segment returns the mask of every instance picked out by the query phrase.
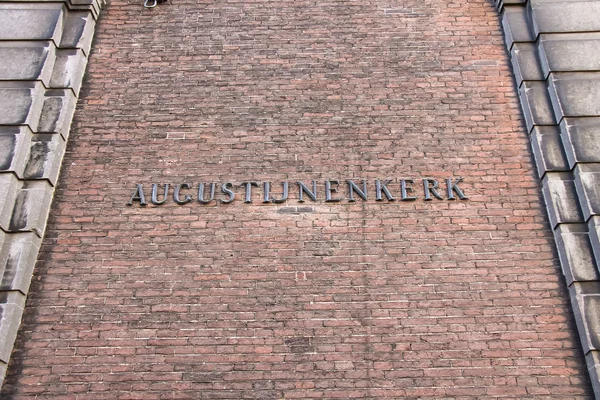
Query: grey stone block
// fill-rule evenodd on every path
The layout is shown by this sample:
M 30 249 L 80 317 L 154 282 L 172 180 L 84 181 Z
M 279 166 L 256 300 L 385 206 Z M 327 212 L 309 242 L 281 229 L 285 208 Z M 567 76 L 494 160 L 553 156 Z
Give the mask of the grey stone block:
M 596 71 L 600 70 L 600 32 L 591 33 L 553 34 L 542 34 L 540 38 L 539 50 L 541 64 L 545 76 L 552 72 Z
M 593 281 L 600 280 L 600 274 L 596 265 L 592 248 L 588 234 L 588 227 L 584 224 L 559 224 L 554 233 L 556 241 L 562 268 L 567 284 L 570 285 L 574 282 Z
M 600 349 L 600 282 L 575 282 L 569 288 L 570 295 L 574 313 L 584 353 Z
M 517 83 L 520 86 L 523 80 L 542 80 L 544 79 L 538 58 L 536 46 L 532 43 L 517 43 L 512 47 L 511 54 L 511 59 Z
M 588 227 L 588 234 L 590 242 L 596 263 L 596 264 L 600 272 L 600 216 L 592 216 L 587 223 Z
M 44 90 L 43 86 L 41 82 L 0 82 L 0 125 L 21 125 L 28 124 L 32 131 L 36 131 L 42 107 Z
M 25 181 L 18 192 L 14 205 L 9 226 L 8 232 L 18 232 L 33 231 L 41 237 L 44 231 L 48 215 L 53 192 L 53 187 L 46 181 Z
M 533 42 L 535 39 L 531 28 L 531 24 L 527 8 L 519 6 L 504 7 L 504 12 L 502 16 L 502 25 L 505 35 L 505 39 L 507 47 L 510 51 L 515 42 Z
M 1 250 L 4 248 L 4 243 L 6 242 L 6 238 L 7 234 L 2 230 L 0 228 L 0 265 L 4 265 L 8 259 L 8 252 L 9 251 L 5 252 Z
M 550 96 L 555 113 L 558 120 L 564 117 L 587 117 L 600 116 L 600 73 L 582 72 L 580 73 L 551 73 L 549 77 L 549 88 Z
M 43 108 L 39 122 L 38 133 L 59 133 L 66 139 L 69 133 L 71 123 L 77 100 L 72 90 L 57 89 L 47 91 L 43 106 Z
M 55 46 L 53 42 L 47 41 L 41 42 L 0 42 L 0 80 L 39 80 L 43 82 L 45 86 L 49 86 L 55 58 Z
M 4 378 L 6 375 L 8 365 L 7 363 L 0 360 L 0 387 L 2 386 Z
M 48 179 L 52 185 L 55 185 L 59 173 L 62 160 L 65 150 L 65 140 L 61 135 L 55 134 L 37 134 L 32 137 L 28 160 L 23 175 L 25 179 Z
M 575 167 L 574 174 L 576 188 L 584 219 L 586 220 L 595 215 L 600 215 L 600 163 L 594 163 L 586 164 L 580 163 Z
M 0 3 L 0 40 L 53 40 L 58 44 L 62 33 L 64 6 L 62 3 L 54 3 L 47 2 L 43 3 Z
M 93 36 L 95 31 L 95 26 L 96 22 L 90 12 L 78 12 L 72 11 L 67 14 L 65 22 L 64 31 L 61 40 L 60 47 L 62 48 L 81 49 L 85 55 L 89 55 Z
M 18 233 L 8 234 L 4 244 L 0 249 L 0 258 L 3 262 L 0 265 L 0 291 L 10 291 L 17 290 L 27 295 L 41 242 L 41 238 L 31 231 L 25 233 Z
M 566 157 L 564 153 L 559 130 L 557 126 L 536 126 L 533 130 L 531 137 L 532 146 L 534 153 L 539 176 L 542 177 L 547 171 L 568 171 L 569 169 Z
M 600 351 L 594 350 L 589 352 L 585 355 L 586 363 L 592 386 L 596 400 L 600 398 Z
M 556 121 L 552 111 L 552 107 L 545 82 L 541 81 L 524 81 L 519 90 L 519 96 L 524 114 L 529 133 L 535 125 L 555 125 Z
M 87 60 L 82 50 L 72 49 L 66 50 L 57 50 L 57 57 L 50 85 L 53 89 L 66 88 L 72 89 L 76 97 L 79 92 L 86 66 Z
M 25 126 L 15 127 L 0 127 L 0 172 L 14 172 L 18 177 L 22 178 L 28 156 L 32 134 L 30 129 Z
M 581 162 L 585 163 L 590 162 L 600 162 L 600 118 L 597 117 L 593 118 L 566 118 L 562 120 L 560 125 L 561 133 L 561 138 L 570 168 L 574 167 L 576 163 Z
M 560 223 L 579 223 L 583 222 L 583 217 L 579 206 L 574 182 L 572 177 L 568 173 L 556 172 L 547 172 L 543 179 L 543 191 L 551 225 L 553 229 Z
M 589 31 L 600 31 L 600 3 L 596 0 L 567 1 L 561 0 L 530 0 L 535 30 L 535 34 L 544 33 L 576 32 Z
M 9 230 L 10 221 L 20 185 L 19 181 L 15 175 L 11 173 L 0 173 L 0 228 L 5 231 Z
M 0 293 L 0 360 L 7 363 L 13 348 L 14 342 L 16 338 L 18 329 L 20 324 L 25 302 L 25 296 L 16 290 L 15 292 L 6 292 Z
M 78 10 L 82 11 L 87 10 L 91 12 L 94 18 L 98 18 L 101 8 L 106 4 L 106 0 L 67 0 L 69 3 L 69 10 Z

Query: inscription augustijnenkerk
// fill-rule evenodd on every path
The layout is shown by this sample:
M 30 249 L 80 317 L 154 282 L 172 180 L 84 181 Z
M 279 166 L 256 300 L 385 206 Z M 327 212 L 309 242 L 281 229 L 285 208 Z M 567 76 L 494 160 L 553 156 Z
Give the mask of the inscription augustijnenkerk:
M 240 183 L 227 182 L 223 183 L 198 183 L 194 185 L 190 183 L 165 184 L 151 183 L 149 189 L 141 183 L 137 183 L 127 205 L 137 204 L 144 206 L 150 204 L 161 205 L 172 199 L 175 204 L 183 205 L 194 201 L 205 205 L 221 203 L 226 204 L 233 203 L 239 194 L 243 198 L 243 202 L 249 204 L 259 200 L 263 203 L 282 203 L 294 200 L 301 203 L 306 201 L 345 202 L 368 201 L 372 199 L 376 201 L 414 201 L 418 199 L 429 201 L 434 199 L 445 200 L 465 200 L 469 199 L 458 185 L 463 178 L 447 178 L 441 183 L 438 179 L 424 178 L 422 179 L 377 179 L 372 181 L 362 180 L 327 180 L 321 181 L 313 180 L 308 183 L 301 181 L 288 182 L 284 181 L 275 183 L 269 182 L 244 181 Z M 297 189 L 292 191 L 291 187 Z

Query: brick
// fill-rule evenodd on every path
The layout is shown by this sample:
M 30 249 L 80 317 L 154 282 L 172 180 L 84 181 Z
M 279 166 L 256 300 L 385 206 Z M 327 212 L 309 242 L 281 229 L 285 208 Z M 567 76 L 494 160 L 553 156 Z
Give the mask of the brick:
M 240 1 L 210 3 L 182 0 L 147 11 L 138 3 L 116 0 L 104 11 L 78 104 L 50 218 L 29 292 L 22 328 L 2 392 L 2 397 L 161 398 L 429 398 L 529 397 L 584 398 L 591 397 L 572 315 L 561 293 L 565 291 L 534 168 L 497 17 L 490 2 L 404 0 L 401 7 L 377 1 L 306 2 Z M 538 98 L 531 100 L 532 139 L 542 160 L 550 194 L 568 193 L 578 205 L 573 172 L 563 172 L 555 118 L 544 122 Z M 273 193 L 281 194 L 279 182 L 320 181 L 318 201 L 297 202 L 295 189 L 285 203 L 262 203 L 261 187 L 253 188 L 252 203 L 244 203 L 242 181 L 271 182 Z M 327 179 L 368 181 L 369 200 L 325 202 L 322 183 Z M 562 198 L 556 198 L 556 214 L 574 264 L 586 231 L 567 231 L 572 211 Z M 236 199 L 230 203 L 196 201 L 198 183 L 228 182 L 235 184 Z M 165 204 L 126 205 L 138 183 L 150 194 L 152 183 L 171 184 Z M 64 16 L 64 33 L 58 50 L 87 54 L 76 33 L 66 39 L 75 5 L 70 2 Z M 48 117 L 34 137 L 67 137 L 65 119 Z M 442 199 L 423 200 L 422 178 L 439 179 Z M 396 200 L 374 199 L 373 181 L 388 178 Z M 459 178 L 468 200 L 448 200 L 444 181 Z M 174 186 L 189 182 L 194 200 L 181 206 L 173 201 Z M 414 177 L 416 201 L 400 201 L 400 179 Z M 93 18 L 95 4 L 89 4 L 71 27 L 86 31 L 83 15 Z M 528 30 L 526 3 L 510 1 L 503 10 L 518 7 Z M 27 174 L 26 183 L 52 185 L 37 174 Z M 579 279 L 588 276 L 575 266 L 570 272 Z M 532 94 L 548 93 L 541 80 Z M 25 228 L 17 235 L 41 235 Z

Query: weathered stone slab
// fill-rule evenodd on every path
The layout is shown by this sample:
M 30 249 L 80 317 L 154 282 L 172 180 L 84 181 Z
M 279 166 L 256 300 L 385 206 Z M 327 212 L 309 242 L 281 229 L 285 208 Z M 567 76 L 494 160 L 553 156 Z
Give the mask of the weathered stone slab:
M 21 293 L 17 291 L 12 292 L 6 292 L 0 293 L 0 360 L 7 364 L 10 356 L 20 323 L 25 303 L 25 296 Z
M 542 177 L 547 171 L 569 171 L 567 159 L 564 153 L 559 130 L 557 126 L 535 126 L 532 132 L 531 141 L 539 176 Z
M 15 201 L 16 200 L 19 188 L 19 182 L 16 176 L 11 173 L 0 173 L 0 228 L 6 231 L 8 231 Z
M 527 12 L 527 8 L 519 6 L 513 6 L 509 7 L 505 7 L 502 19 L 502 25 L 505 35 L 505 41 L 508 49 L 510 50 L 515 42 L 531 42 L 535 40 L 531 26 L 530 19 Z
M 542 34 L 540 37 L 539 51 L 541 64 L 545 76 L 552 72 L 600 71 L 600 32 L 591 32 L 589 33 L 553 34 Z
M 573 309 L 579 331 L 584 353 L 591 351 L 600 349 L 600 282 L 596 281 L 592 282 L 576 282 L 571 285 L 569 289 Z
M 600 351 L 594 350 L 589 352 L 585 355 L 586 361 L 587 366 L 590 377 L 591 384 L 596 398 L 600 398 Z
M 600 73 L 583 72 L 579 73 L 551 73 L 548 80 L 550 96 L 555 113 L 558 120 L 564 117 L 589 117 L 600 116 Z
M 576 188 L 585 221 L 593 215 L 600 215 L 600 163 L 590 163 L 588 164 L 580 163 L 575 167 L 574 174 Z
M 46 2 L 44 3 L 0 3 L 0 40 L 53 40 L 58 44 L 62 33 L 64 6 L 62 3 L 56 3 Z
M 66 17 L 64 29 L 60 44 L 61 48 L 81 49 L 85 55 L 89 55 L 91 45 L 96 23 L 90 12 L 80 12 L 70 11 Z
M 47 91 L 39 124 L 38 133 L 59 133 L 66 139 L 68 136 L 77 99 L 72 90 L 57 89 Z
M 7 234 L 2 230 L 0 228 L 0 265 L 4 265 L 6 262 L 8 258 L 8 251 L 6 251 L 6 252 L 2 250 L 4 247 L 4 243 L 6 242 L 6 238 Z
M 552 228 L 556 228 L 559 223 L 579 223 L 583 222 L 583 217 L 579 206 L 574 182 L 572 177 L 569 173 L 557 172 L 549 172 L 544 176 L 543 183 L 544 200 L 545 200 Z
M 72 89 L 76 97 L 79 92 L 86 66 L 87 60 L 82 50 L 72 49 L 66 50 L 57 50 L 57 57 L 50 85 L 53 89 L 66 88 Z
M 518 86 L 520 86 L 523 80 L 542 80 L 544 79 L 538 58 L 537 49 L 533 43 L 515 43 L 511 51 L 511 61 L 512 63 L 516 81 Z
M 590 242 L 596 263 L 600 272 L 600 216 L 592 216 L 588 221 L 587 226 L 588 224 L 588 234 Z
M 94 18 L 98 17 L 101 9 L 107 1 L 104 0 L 67 0 L 69 4 L 69 9 L 72 10 L 82 10 L 80 11 L 88 10 L 92 13 Z
M 35 263 L 41 242 L 41 238 L 33 232 L 26 232 L 24 233 L 17 233 L 7 234 L 4 245 L 0 249 L 0 258 L 3 262 L 0 265 L 0 291 L 8 291 L 17 290 L 25 294 L 28 292 Z
M 560 0 L 530 0 L 536 37 L 540 33 L 576 32 L 589 31 L 600 31 L 600 2 L 593 0 L 567 1 Z
M 566 279 L 567 285 L 577 282 L 600 280 L 600 274 L 596 265 L 591 245 L 588 234 L 588 227 L 584 224 L 559 224 L 555 231 L 555 236 L 563 273 Z
M 47 88 L 49 86 L 55 58 L 55 47 L 54 43 L 49 41 L 37 42 L 0 42 L 0 80 L 41 80 Z
M 545 82 L 541 81 L 524 81 L 519 90 L 519 96 L 522 106 L 528 130 L 530 133 L 534 125 L 555 125 L 556 121 L 552 111 L 552 107 Z
M 61 135 L 55 134 L 37 134 L 32 137 L 28 160 L 23 175 L 25 179 L 48 179 L 52 185 L 55 185 L 59 173 L 62 160 L 65 150 L 65 140 Z
M 21 125 L 28 124 L 32 131 L 36 130 L 41 112 L 43 101 L 43 86 L 41 82 L 0 82 L 0 125 Z
M 30 129 L 25 126 L 21 126 L 7 127 L 0 127 L 0 172 L 14 172 L 18 177 L 22 178 L 28 156 L 32 134 Z
M 600 118 L 595 117 L 593 118 L 566 118 L 562 120 L 560 125 L 561 133 L 561 138 L 570 168 L 574 167 L 576 163 L 600 162 Z
M 41 237 L 44 231 L 52 197 L 53 191 L 53 187 L 46 181 L 25 181 L 18 192 L 15 200 L 8 231 L 11 232 L 20 232 L 33 231 Z

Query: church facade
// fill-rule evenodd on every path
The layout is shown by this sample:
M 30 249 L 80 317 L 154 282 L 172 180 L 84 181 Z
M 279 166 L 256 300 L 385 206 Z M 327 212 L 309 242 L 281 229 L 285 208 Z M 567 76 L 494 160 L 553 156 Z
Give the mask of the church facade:
M 350 399 L 600 398 L 600 117 L 600 2 L 585 0 L 332 0 L 326 1 L 110 0 L 5 1 L 0 4 L 0 359 L 2 398 L 153 399 Z

